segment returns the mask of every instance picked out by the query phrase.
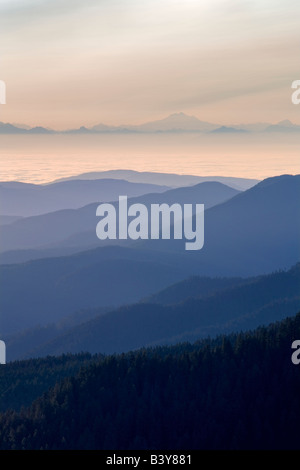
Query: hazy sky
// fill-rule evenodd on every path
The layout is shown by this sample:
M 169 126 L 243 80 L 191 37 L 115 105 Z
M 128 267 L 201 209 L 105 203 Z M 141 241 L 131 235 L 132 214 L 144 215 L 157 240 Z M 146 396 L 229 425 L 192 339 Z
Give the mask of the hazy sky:
M 264 121 L 276 122 L 287 118 L 300 124 L 300 107 L 291 103 L 291 82 L 300 78 L 299 29 L 300 5 L 299 0 L 99 0 L 0 0 L 0 79 L 7 83 L 7 104 L 0 107 L 0 121 L 48 126 L 59 129 L 100 123 L 117 124 L 125 123 L 134 124 L 161 118 L 171 113 L 182 111 L 204 120 L 223 124 Z

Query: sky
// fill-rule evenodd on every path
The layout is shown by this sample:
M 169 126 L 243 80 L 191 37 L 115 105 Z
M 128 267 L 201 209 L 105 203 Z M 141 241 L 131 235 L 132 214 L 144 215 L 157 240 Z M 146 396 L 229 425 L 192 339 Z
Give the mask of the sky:
M 58 129 L 64 129 L 103 123 L 112 125 L 137 124 L 163 118 L 175 112 L 184 112 L 203 120 L 226 125 L 259 122 L 277 122 L 286 118 L 300 125 L 300 106 L 291 104 L 292 82 L 300 78 L 299 61 L 299 28 L 300 0 L 181 0 L 0 0 L 0 79 L 5 81 L 7 89 L 7 104 L 0 107 L 0 121 L 43 126 Z

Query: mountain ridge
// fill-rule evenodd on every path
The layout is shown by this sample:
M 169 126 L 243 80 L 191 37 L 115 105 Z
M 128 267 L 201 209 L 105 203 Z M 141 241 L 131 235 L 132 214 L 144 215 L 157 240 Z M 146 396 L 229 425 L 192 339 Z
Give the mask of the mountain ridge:
M 253 186 L 259 182 L 257 179 L 221 176 L 200 176 L 171 173 L 149 172 L 124 169 L 118 170 L 110 170 L 94 172 L 89 172 L 54 180 L 53 183 L 79 179 L 107 179 L 111 178 L 116 179 L 123 179 L 130 182 L 150 184 L 156 184 L 166 186 L 172 188 L 188 186 L 192 186 L 199 183 L 207 181 L 216 181 L 224 184 L 238 190 L 245 190 Z
M 120 307 L 74 327 L 28 353 L 27 357 L 35 357 L 85 351 L 92 353 L 110 354 L 121 353 L 142 348 L 188 341 L 209 337 L 213 338 L 220 334 L 236 332 L 249 330 L 296 314 L 300 308 L 299 284 L 300 280 L 300 262 L 289 270 L 256 277 L 220 290 L 203 297 L 192 297 L 172 305 L 167 305 L 147 303 L 139 303 Z
M 147 183 L 129 182 L 125 180 L 111 178 L 100 180 L 101 179 L 89 180 L 71 179 L 64 181 L 57 181 L 46 185 L 18 182 L 0 182 L 0 212 L 1 216 L 19 215 L 25 217 L 36 216 L 61 210 L 68 209 L 77 209 L 96 202 L 110 202 L 118 200 L 119 194 L 126 194 L 130 197 L 140 196 L 149 193 L 162 193 L 170 189 L 168 186 Z
M 164 118 L 153 121 L 147 122 L 137 125 L 108 125 L 101 123 L 88 127 L 83 125 L 78 128 L 58 131 L 40 126 L 30 127 L 22 125 L 22 127 L 13 124 L 0 122 L 0 133 L 6 133 L 11 134 L 15 133 L 30 134 L 52 134 L 54 133 L 71 134 L 108 133 L 119 133 L 160 132 L 229 132 L 238 133 L 247 132 L 272 132 L 276 131 L 281 132 L 300 132 L 300 125 L 295 124 L 287 119 L 274 124 L 268 123 L 241 124 L 233 125 L 229 125 L 215 124 L 201 120 L 195 116 L 188 115 L 183 112 L 179 112 L 168 115 Z
M 96 216 L 96 209 L 101 201 L 82 206 L 76 209 L 64 209 L 46 214 L 26 217 L 16 221 L 8 226 L 4 226 L 0 227 L 1 239 L 1 252 L 5 251 L 17 249 L 44 247 L 68 240 L 68 238 L 85 231 L 93 232 L 94 243 L 95 245 L 100 243 L 96 236 L 96 225 L 98 220 Z M 170 204 L 177 203 L 182 204 L 189 203 L 193 204 L 197 201 L 204 203 L 206 207 L 210 207 L 234 196 L 240 192 L 219 182 L 203 182 L 193 186 L 189 186 L 181 188 L 170 189 L 159 193 L 150 193 L 128 199 L 128 204 L 137 203 L 142 203 L 148 206 L 154 203 L 166 203 Z M 109 201 L 117 207 L 118 201 Z M 101 180 L 95 180 L 96 183 Z

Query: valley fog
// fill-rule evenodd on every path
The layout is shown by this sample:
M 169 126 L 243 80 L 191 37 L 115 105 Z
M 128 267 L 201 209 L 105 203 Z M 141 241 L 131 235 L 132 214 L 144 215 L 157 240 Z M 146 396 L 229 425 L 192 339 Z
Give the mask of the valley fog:
M 1 181 L 15 180 L 36 183 L 45 183 L 60 178 L 85 172 L 115 169 L 133 169 L 137 171 L 148 171 L 198 175 L 203 176 L 230 176 L 262 179 L 268 177 L 287 173 L 291 174 L 300 173 L 300 165 L 299 152 L 300 136 L 289 133 L 280 134 L 276 133 L 261 134 L 255 133 L 239 135 L 233 134 L 203 134 L 199 133 L 163 134 L 103 134 L 81 135 L 60 134 L 46 135 L 0 135 L 0 151 Z

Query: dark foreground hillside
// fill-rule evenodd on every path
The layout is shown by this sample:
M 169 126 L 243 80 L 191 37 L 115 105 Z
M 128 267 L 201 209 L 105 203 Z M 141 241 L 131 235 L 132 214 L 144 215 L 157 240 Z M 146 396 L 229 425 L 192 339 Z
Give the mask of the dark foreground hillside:
M 91 363 L 98 361 L 101 356 L 97 355 L 92 356 L 88 353 L 80 354 L 65 354 L 58 357 L 50 357 L 26 360 L 27 361 L 15 361 L 0 367 L 0 413 L 10 409 L 18 411 L 23 407 L 30 406 L 33 401 L 64 378 L 77 374 L 81 367 L 85 367 Z
M 9 411 L 0 416 L 0 449 L 153 449 L 300 449 L 299 429 L 300 411 L 300 365 L 294 365 L 291 360 L 292 352 L 291 345 L 293 341 L 300 338 L 300 314 L 279 323 L 247 333 L 225 337 L 213 342 L 207 341 L 195 345 L 183 344 L 177 346 L 142 350 L 137 352 L 103 358 L 96 363 L 84 368 L 74 377 L 64 379 L 27 409 L 20 412 Z M 20 363 L 26 368 L 26 360 Z

